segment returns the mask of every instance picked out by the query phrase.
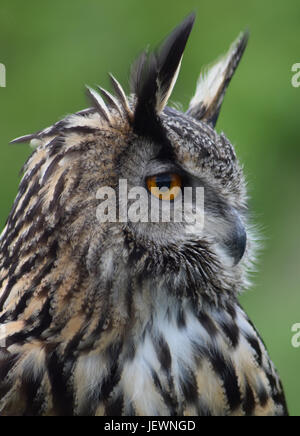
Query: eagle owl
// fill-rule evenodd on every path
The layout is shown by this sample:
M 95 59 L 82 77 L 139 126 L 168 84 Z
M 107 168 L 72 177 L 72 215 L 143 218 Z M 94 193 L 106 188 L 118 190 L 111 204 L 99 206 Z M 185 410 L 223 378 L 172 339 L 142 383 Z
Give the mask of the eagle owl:
M 25 165 L 18 193 L 0 240 L 0 415 L 187 415 L 287 415 L 287 409 L 279 377 L 255 328 L 239 304 L 238 295 L 247 285 L 247 273 L 253 259 L 254 239 L 248 221 L 247 200 L 244 177 L 233 147 L 224 134 L 218 134 L 214 129 L 225 92 L 245 49 L 248 34 L 242 34 L 232 45 L 227 54 L 201 75 L 187 112 L 168 107 L 167 103 L 177 78 L 183 54 L 195 17 L 192 13 L 171 33 L 156 52 L 142 54 L 134 64 L 131 75 L 131 94 L 127 97 L 118 81 L 111 75 L 114 95 L 99 87 L 98 91 L 87 88 L 93 106 L 68 116 L 45 130 L 18 138 L 12 142 L 30 142 L 35 149 Z M 182 193 L 185 187 L 204 188 L 204 220 L 202 224 L 170 218 L 168 222 L 145 220 L 98 220 L 99 188 L 108 187 L 120 195 L 119 180 L 126 180 L 127 188 L 142 187 L 158 211 L 165 200 L 162 193 L 156 196 L 153 187 L 165 193 L 176 187 Z M 174 209 L 175 199 L 173 193 L 168 202 Z

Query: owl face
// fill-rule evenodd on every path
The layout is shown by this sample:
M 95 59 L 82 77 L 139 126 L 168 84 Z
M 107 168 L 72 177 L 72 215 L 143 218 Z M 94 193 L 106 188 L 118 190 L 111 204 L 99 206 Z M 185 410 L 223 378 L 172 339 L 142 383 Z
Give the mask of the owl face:
M 175 243 L 178 247 L 188 241 L 201 241 L 208 244 L 219 262 L 231 267 L 238 265 L 245 253 L 247 240 L 246 225 L 246 191 L 242 172 L 232 146 L 224 134 L 218 135 L 214 128 L 227 85 L 237 66 L 246 45 L 247 35 L 243 35 L 231 47 L 227 55 L 200 78 L 195 95 L 186 114 L 168 107 L 166 103 L 174 85 L 174 77 L 177 76 L 183 50 L 193 23 L 193 16 L 190 16 L 169 36 L 159 51 L 154 55 L 142 55 L 134 65 L 132 74 L 133 108 L 133 137 L 120 157 L 119 177 L 128 181 L 128 187 L 141 186 L 148 190 L 148 205 L 146 222 L 127 223 L 126 228 L 141 244 L 154 245 L 158 251 Z M 193 195 L 189 200 L 194 221 L 187 213 L 179 224 L 174 218 L 174 209 L 177 199 L 173 197 L 174 205 L 170 205 L 170 221 L 157 223 L 150 219 L 153 208 L 156 212 L 164 207 L 164 197 L 154 199 L 149 186 L 163 187 L 168 191 L 173 184 L 183 190 L 179 202 L 185 202 L 184 188 L 190 188 L 193 192 L 198 188 L 202 188 L 203 200 L 199 208 Z
M 87 88 L 94 107 L 69 116 L 47 129 L 15 141 L 32 140 L 38 148 L 25 166 L 24 185 L 32 179 L 38 179 L 33 184 L 39 191 L 39 203 L 28 207 L 41 209 L 51 227 L 60 229 L 59 238 L 68 242 L 77 253 L 78 258 L 85 259 L 88 272 L 104 283 L 111 283 L 117 274 L 125 284 L 132 279 L 152 279 L 157 287 L 160 277 L 164 277 L 164 285 L 173 292 L 180 294 L 189 288 L 202 289 L 213 295 L 222 292 L 232 292 L 244 282 L 244 265 L 248 260 L 251 241 L 247 243 L 246 196 L 243 175 L 232 145 L 223 134 L 219 135 L 214 129 L 226 89 L 242 56 L 247 40 L 247 34 L 242 35 L 230 48 L 227 54 L 205 73 L 200 76 L 194 96 L 186 113 L 166 106 L 177 78 L 183 54 L 195 17 L 191 14 L 170 35 L 155 53 L 141 55 L 133 66 L 131 76 L 131 97 L 127 98 L 120 84 L 112 77 L 115 96 L 100 87 L 99 92 Z M 100 191 L 103 187 L 114 193 L 108 203 L 113 209 L 105 221 L 99 219 L 103 196 Z M 134 201 L 143 198 L 143 213 Z M 162 219 L 167 204 L 169 212 L 167 219 Z M 119 183 L 126 182 L 125 187 Z

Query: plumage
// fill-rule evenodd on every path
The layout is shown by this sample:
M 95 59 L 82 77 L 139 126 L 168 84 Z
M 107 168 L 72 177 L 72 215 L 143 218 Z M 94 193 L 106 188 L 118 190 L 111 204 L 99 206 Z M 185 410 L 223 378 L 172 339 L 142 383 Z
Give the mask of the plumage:
M 245 183 L 241 167 L 231 144 L 224 134 L 218 134 L 213 128 L 227 84 L 234 72 L 245 45 L 245 37 L 231 50 L 216 86 L 212 85 L 215 95 L 200 94 L 199 88 L 187 114 L 166 106 L 177 76 L 183 52 L 194 21 L 194 15 L 190 15 L 167 39 L 162 48 L 149 58 L 143 56 L 132 70 L 133 93 L 128 98 L 116 79 L 111 75 L 115 96 L 103 89 L 88 91 L 94 106 L 68 116 L 44 130 L 19 138 L 13 142 L 33 142 L 35 149 L 23 168 L 24 173 L 17 196 L 0 239 L 0 416 L 55 415 L 287 415 L 287 410 L 280 380 L 259 335 L 238 302 L 238 294 L 248 286 L 248 274 L 254 257 L 255 239 L 249 223 Z M 178 173 L 184 186 L 203 187 L 205 195 L 205 227 L 187 222 L 98 222 L 99 188 L 108 186 L 118 192 L 120 180 L 127 180 L 128 188 L 145 186 L 146 177 L 161 174 Z M 161 200 L 156 198 L 156 207 L 161 208 Z
M 214 127 L 216 123 L 226 90 L 237 67 L 238 66 L 248 42 L 249 32 L 247 31 L 240 35 L 237 39 L 231 46 L 227 54 L 219 59 L 218 61 L 200 75 L 197 85 L 196 92 L 190 103 L 190 104 L 187 114 L 199 120 L 202 120 L 210 124 Z

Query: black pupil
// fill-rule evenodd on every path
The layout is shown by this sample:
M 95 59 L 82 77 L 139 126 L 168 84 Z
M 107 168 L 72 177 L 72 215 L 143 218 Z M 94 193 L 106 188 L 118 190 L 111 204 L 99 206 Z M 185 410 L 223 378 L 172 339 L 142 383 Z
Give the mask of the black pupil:
M 171 176 L 167 174 L 163 175 L 160 175 L 156 176 L 156 184 L 159 189 L 164 188 L 171 189 L 171 185 L 172 181 Z

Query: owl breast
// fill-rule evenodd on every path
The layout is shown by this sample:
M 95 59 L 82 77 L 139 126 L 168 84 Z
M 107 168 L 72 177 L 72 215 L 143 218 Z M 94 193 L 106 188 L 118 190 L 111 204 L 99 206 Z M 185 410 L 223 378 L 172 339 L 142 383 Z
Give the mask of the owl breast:
M 118 414 L 146 416 L 155 415 L 163 416 L 172 415 L 200 416 L 219 415 L 275 415 L 284 413 L 280 395 L 281 389 L 275 370 L 271 364 L 264 346 L 245 314 L 238 306 L 227 307 L 228 311 L 220 310 L 201 310 L 197 314 L 186 299 L 180 307 L 175 299 L 167 301 L 163 298 L 157 300 L 152 315 L 148 318 L 142 314 L 135 322 L 135 331 L 141 334 L 129 334 L 114 362 L 92 355 L 80 358 L 78 364 L 83 370 L 78 372 L 82 378 L 77 381 L 82 393 L 81 399 L 83 408 L 87 398 L 98 397 L 96 390 L 110 372 L 110 368 L 117 365 L 116 383 L 112 390 L 108 401 L 99 401 L 95 414 Z M 82 374 L 88 374 L 88 378 L 83 378 Z

